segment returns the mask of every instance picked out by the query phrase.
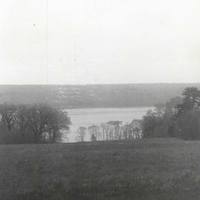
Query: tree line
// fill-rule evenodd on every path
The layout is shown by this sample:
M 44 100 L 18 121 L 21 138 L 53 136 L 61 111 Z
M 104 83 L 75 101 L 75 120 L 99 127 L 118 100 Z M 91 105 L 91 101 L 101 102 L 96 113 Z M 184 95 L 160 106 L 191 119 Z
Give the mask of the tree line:
M 90 141 L 103 141 L 120 140 L 124 140 L 141 139 L 142 137 L 141 121 L 139 120 L 134 120 L 130 123 L 123 124 L 123 122 L 121 121 L 110 121 L 106 123 L 103 123 L 99 125 L 94 125 L 87 127 L 79 127 L 76 133 L 77 133 L 77 140 L 81 142 L 85 141 L 85 138 L 87 134 L 89 135 L 90 139 Z
M 147 138 L 150 137 L 176 137 L 186 139 L 191 139 L 193 140 L 200 139 L 200 90 L 195 87 L 189 87 L 184 89 L 182 96 L 173 98 L 168 102 L 164 105 L 157 105 L 154 110 L 149 110 L 143 119 L 143 136 Z
M 22 105 L 0 104 L 0 143 L 39 143 L 54 142 L 58 141 L 61 137 L 63 129 L 69 129 L 70 119 L 67 114 L 63 111 L 57 109 L 45 104 L 26 105 Z

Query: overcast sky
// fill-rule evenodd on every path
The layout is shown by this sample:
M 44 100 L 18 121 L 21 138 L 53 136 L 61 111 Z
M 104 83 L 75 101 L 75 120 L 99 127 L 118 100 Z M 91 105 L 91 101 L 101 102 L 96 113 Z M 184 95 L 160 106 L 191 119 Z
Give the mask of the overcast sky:
M 72 84 L 105 83 L 178 82 L 200 82 L 200 0 L 47 0 L 0 0 L 0 84 Z

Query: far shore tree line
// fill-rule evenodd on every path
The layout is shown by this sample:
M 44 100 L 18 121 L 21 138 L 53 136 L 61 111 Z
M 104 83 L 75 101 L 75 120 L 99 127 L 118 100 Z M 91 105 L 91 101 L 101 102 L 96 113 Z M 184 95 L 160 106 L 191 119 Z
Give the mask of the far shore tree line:
M 45 143 L 47 142 L 52 143 L 58 141 L 61 137 L 63 129 L 69 129 L 70 119 L 65 112 L 52 107 L 45 104 L 27 105 L 18 105 L 2 104 L 0 107 L 0 143 L 8 144 L 11 143 Z
M 176 97 L 172 99 L 164 105 L 157 105 L 154 110 L 149 110 L 143 119 L 143 138 L 158 137 L 175 137 L 184 139 L 189 140 L 200 140 L 200 90 L 195 87 L 187 87 L 183 92 L 181 97 Z

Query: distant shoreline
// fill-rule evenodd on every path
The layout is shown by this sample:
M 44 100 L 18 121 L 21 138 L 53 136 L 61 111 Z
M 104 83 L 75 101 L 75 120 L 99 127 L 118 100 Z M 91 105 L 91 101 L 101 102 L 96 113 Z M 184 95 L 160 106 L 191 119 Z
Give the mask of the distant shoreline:
M 122 107 L 77 107 L 67 108 L 63 108 L 61 109 L 68 110 L 66 109 L 70 110 L 83 109 L 81 110 L 92 109 L 127 109 L 131 108 L 129 109 L 138 108 L 153 108 L 156 106 L 130 106 L 128 107 L 124 106 Z
M 25 86 L 48 86 L 46 87 L 53 86 L 57 87 L 62 86 L 76 87 L 87 86 L 116 86 L 120 85 L 124 86 L 129 85 L 137 85 L 135 86 L 142 85 L 199 85 L 200 87 L 200 82 L 168 82 L 146 82 L 148 83 L 143 82 L 140 82 L 136 83 L 92 83 L 76 84 L 72 84 L 66 83 L 68 84 L 58 84 L 53 83 L 47 84 L 0 84 L 0 88 L 2 86 L 12 86 L 16 87 Z

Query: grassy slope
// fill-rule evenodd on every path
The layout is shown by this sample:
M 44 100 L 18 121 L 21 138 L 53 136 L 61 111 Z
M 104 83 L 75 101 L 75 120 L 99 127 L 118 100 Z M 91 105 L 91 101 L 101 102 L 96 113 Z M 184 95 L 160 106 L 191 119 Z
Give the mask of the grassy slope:
M 190 142 L 168 139 L 156 139 L 152 140 L 146 140 L 129 143 L 119 142 L 91 144 L 87 143 L 83 144 L 64 144 L 42 145 L 0 145 L 0 199 L 5 200 L 9 199 L 30 200 L 62 200 L 67 199 L 82 200 L 86 199 L 91 200 L 99 199 L 108 200 L 127 200 L 131 199 L 144 200 L 168 200 L 172 199 L 189 200 L 195 200 L 200 199 L 200 142 Z

